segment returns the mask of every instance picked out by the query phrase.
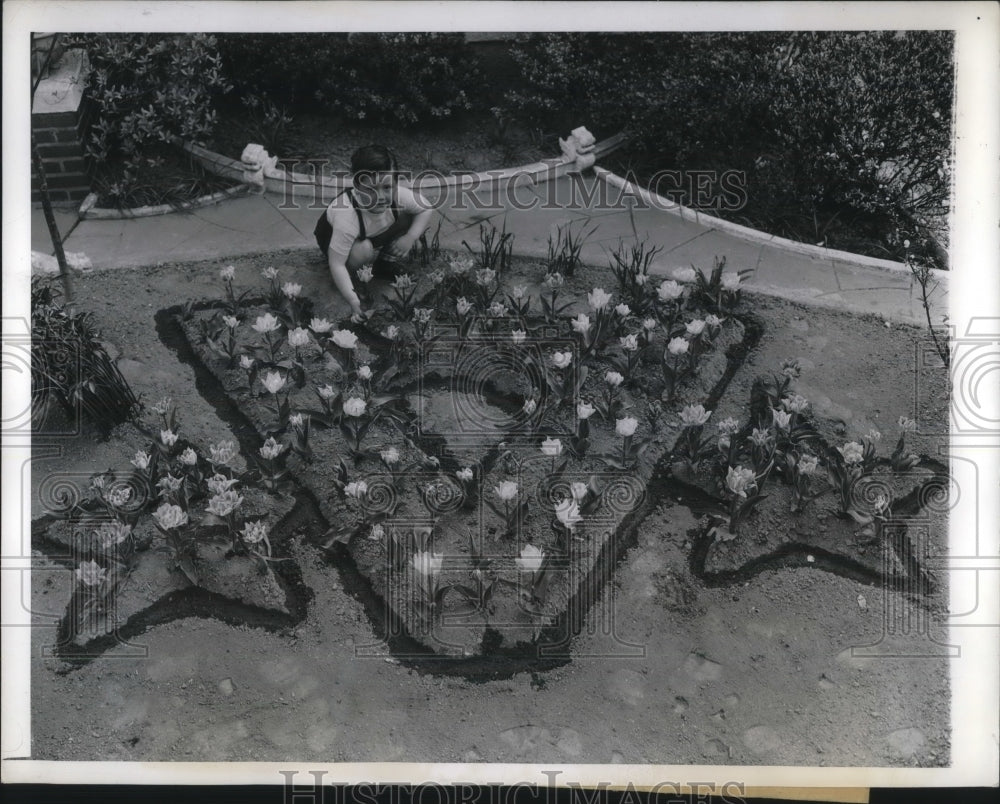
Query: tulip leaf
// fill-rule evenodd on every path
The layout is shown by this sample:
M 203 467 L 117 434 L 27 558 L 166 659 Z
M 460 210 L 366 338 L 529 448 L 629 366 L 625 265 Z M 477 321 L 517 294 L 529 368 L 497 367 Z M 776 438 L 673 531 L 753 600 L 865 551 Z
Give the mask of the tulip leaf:
M 176 558 L 176 565 L 193 585 L 198 586 L 199 582 L 198 573 L 190 556 L 183 555 Z
M 491 508 L 496 514 L 502 518 L 505 518 L 506 516 L 505 512 L 500 508 L 490 499 L 486 499 L 487 506 Z
M 225 526 L 228 524 L 226 520 L 212 513 L 205 513 L 201 521 L 201 525 L 205 527 L 221 526 Z
M 338 544 L 347 545 L 355 535 L 359 532 L 360 528 L 354 525 L 345 526 L 330 528 L 324 535 L 323 549 L 330 549 L 333 545 Z
M 863 514 L 850 507 L 845 513 L 860 524 L 869 524 L 874 521 L 874 517 L 869 515 Z

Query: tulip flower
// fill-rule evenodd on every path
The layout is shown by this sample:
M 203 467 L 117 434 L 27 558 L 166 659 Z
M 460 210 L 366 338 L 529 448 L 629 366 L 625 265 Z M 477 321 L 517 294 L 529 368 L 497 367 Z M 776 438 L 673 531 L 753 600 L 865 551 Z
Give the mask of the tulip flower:
M 346 415 L 354 417 L 360 417 L 367 411 L 367 403 L 364 399 L 357 397 L 352 397 L 344 402 L 343 410 Z
M 608 293 L 602 288 L 595 288 L 592 292 L 588 294 L 588 302 L 591 308 L 596 311 L 603 310 L 612 299 L 612 295 Z
M 848 442 L 842 447 L 837 448 L 843 457 L 845 462 L 850 465 L 853 464 L 861 464 L 863 457 L 863 446 L 856 442 Z
M 260 334 L 267 334 L 276 331 L 280 328 L 280 324 L 277 318 L 272 313 L 266 313 L 257 317 L 255 321 L 250 327 Z
M 212 497 L 206 510 L 213 515 L 223 518 L 228 517 L 243 502 L 243 498 L 235 491 L 231 490 L 227 490 L 219 493 Z
M 537 573 L 541 568 L 545 558 L 545 552 L 530 544 L 528 544 L 523 547 L 519 556 L 514 559 L 520 571 L 527 573 Z
M 255 522 L 250 522 L 246 523 L 241 533 L 243 539 L 249 544 L 256 544 L 264 540 L 268 537 L 268 528 L 262 520 Z
M 218 495 L 230 489 L 239 482 L 236 478 L 228 478 L 221 474 L 217 474 L 210 478 L 206 482 L 207 487 L 213 496 Z
M 301 327 L 298 327 L 289 331 L 287 338 L 289 345 L 295 348 L 298 348 L 309 345 L 310 341 L 309 330 Z
M 559 369 L 564 369 L 570 366 L 572 359 L 572 353 L 568 351 L 564 352 L 556 352 L 551 356 L 551 361 L 554 366 Z
M 687 353 L 689 349 L 689 343 L 685 338 L 675 337 L 670 340 L 667 347 L 670 354 L 677 356 L 682 355 Z
M 566 529 L 572 531 L 576 525 L 582 521 L 582 517 L 580 513 L 579 505 L 573 499 L 565 499 L 560 502 L 555 504 L 555 513 L 558 520 Z
M 706 324 L 706 320 L 694 319 L 685 325 L 686 330 L 689 335 L 696 336 L 700 335 L 704 331 Z
M 574 330 L 582 335 L 586 335 L 591 326 L 590 318 L 586 314 L 580 313 L 576 318 L 571 320 L 571 326 Z
M 680 417 L 685 426 L 700 426 L 705 424 L 711 416 L 711 412 L 706 410 L 701 404 L 685 406 L 681 411 Z
M 153 514 L 153 518 L 158 526 L 165 531 L 180 528 L 188 523 L 188 514 L 179 506 L 165 503 L 160 505 Z
M 756 477 L 753 469 L 738 466 L 728 468 L 726 479 L 726 486 L 730 492 L 742 498 L 746 499 L 748 490 L 752 488 L 756 482 Z
M 683 288 L 676 282 L 672 280 L 665 280 L 660 286 L 657 292 L 660 300 L 664 302 L 674 301 L 680 297 L 683 293 Z
M 82 563 L 75 571 L 75 575 L 78 581 L 86 587 L 93 587 L 98 586 L 105 581 L 106 570 L 92 560 Z
M 267 391 L 273 395 L 275 395 L 285 387 L 286 381 L 283 375 L 279 372 L 268 372 L 262 379 L 262 383 Z

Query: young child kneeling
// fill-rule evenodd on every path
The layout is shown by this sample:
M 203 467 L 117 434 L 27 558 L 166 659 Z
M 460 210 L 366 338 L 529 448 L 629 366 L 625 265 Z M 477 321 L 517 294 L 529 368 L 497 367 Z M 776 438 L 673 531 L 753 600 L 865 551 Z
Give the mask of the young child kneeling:
M 419 194 L 399 184 L 396 160 L 388 149 L 379 145 L 370 145 L 356 150 L 351 159 L 352 187 L 337 196 L 319 219 L 314 233 L 321 251 L 327 259 L 332 278 L 337 288 L 352 307 L 352 320 L 359 322 L 367 317 L 352 283 L 358 281 L 357 273 L 364 265 L 371 264 L 377 274 L 391 277 L 399 272 L 399 261 L 406 258 L 415 242 L 427 228 L 434 210 Z

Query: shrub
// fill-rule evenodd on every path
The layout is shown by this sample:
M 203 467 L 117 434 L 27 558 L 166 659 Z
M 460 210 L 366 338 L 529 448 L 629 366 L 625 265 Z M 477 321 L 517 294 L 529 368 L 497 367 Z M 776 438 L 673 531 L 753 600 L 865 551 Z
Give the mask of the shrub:
M 31 346 L 31 376 L 33 419 L 39 425 L 43 424 L 52 402 L 59 403 L 72 419 L 79 412 L 96 424 L 105 436 L 116 425 L 128 420 L 138 408 L 139 403 L 125 379 L 99 339 L 99 333 L 94 327 L 90 313 L 70 314 L 60 302 L 56 291 L 42 279 L 33 279 L 31 290 L 32 341 Z
M 168 142 L 174 137 L 203 143 L 212 130 L 217 116 L 213 107 L 215 97 L 231 88 L 221 72 L 221 62 L 213 35 L 200 34 L 88 34 L 73 38 L 70 45 L 85 48 L 92 68 L 87 85 L 97 113 L 86 146 L 88 156 L 100 163 L 118 155 L 135 161 L 149 145 Z
M 584 123 L 605 134 L 627 126 L 633 135 L 633 155 L 646 179 L 660 169 L 743 172 L 748 201 L 741 213 L 752 223 L 799 240 L 865 249 L 879 256 L 903 259 L 905 239 L 924 248 L 920 256 L 941 264 L 943 251 L 934 240 L 948 206 L 953 85 L 952 36 L 949 32 L 886 32 L 855 33 L 637 34 L 537 34 L 523 38 L 512 47 L 524 84 L 507 92 L 507 107 L 565 129 Z M 691 205 L 691 188 L 682 186 L 672 198 Z
M 295 111 L 315 110 L 315 95 L 324 72 L 333 62 L 335 52 L 346 43 L 347 35 L 306 33 L 277 35 L 273 34 L 219 33 L 217 37 L 223 72 L 234 88 L 236 96 L 268 96 L 281 99 L 282 103 Z
M 472 89 L 479 84 L 479 73 L 463 34 L 414 33 L 410 34 L 369 33 L 361 34 L 298 34 L 294 36 L 225 34 L 219 36 L 225 74 L 242 93 L 265 94 L 280 98 L 296 111 L 316 111 L 317 105 L 322 109 L 373 122 L 394 122 L 406 125 L 442 119 L 472 107 Z

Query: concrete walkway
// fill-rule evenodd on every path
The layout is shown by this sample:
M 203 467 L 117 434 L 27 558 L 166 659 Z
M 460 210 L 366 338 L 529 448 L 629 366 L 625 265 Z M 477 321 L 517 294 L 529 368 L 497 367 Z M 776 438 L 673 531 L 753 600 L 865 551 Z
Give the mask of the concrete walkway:
M 695 221 L 651 207 L 632 196 L 620 201 L 620 192 L 609 189 L 602 199 L 599 180 L 566 177 L 548 183 L 518 186 L 514 194 L 495 185 L 459 195 L 453 188 L 421 191 L 429 201 L 439 206 L 441 247 L 460 250 L 464 239 L 476 248 L 479 222 L 489 220 L 515 234 L 515 254 L 545 257 L 550 235 L 569 222 L 575 232 L 597 226 L 582 252 L 585 263 L 605 266 L 618 244 L 645 240 L 661 249 L 652 265 L 653 272 L 661 275 L 680 265 L 711 269 L 714 257 L 725 257 L 730 269 L 755 268 L 748 289 L 798 301 L 877 315 L 892 321 L 925 325 L 918 288 L 907 272 L 868 266 L 856 261 L 802 255 L 759 238 L 755 241 L 715 225 L 714 219 L 702 215 Z M 326 199 L 317 197 L 314 188 L 298 187 L 289 199 L 273 194 L 242 197 L 192 211 L 137 219 L 76 221 L 76 214 L 59 212 L 60 230 L 67 233 L 65 250 L 87 254 L 95 269 L 124 268 L 288 249 L 315 249 L 312 230 Z M 41 211 L 33 209 L 31 243 L 34 250 L 53 253 Z M 946 278 L 933 298 L 935 321 L 947 311 Z

